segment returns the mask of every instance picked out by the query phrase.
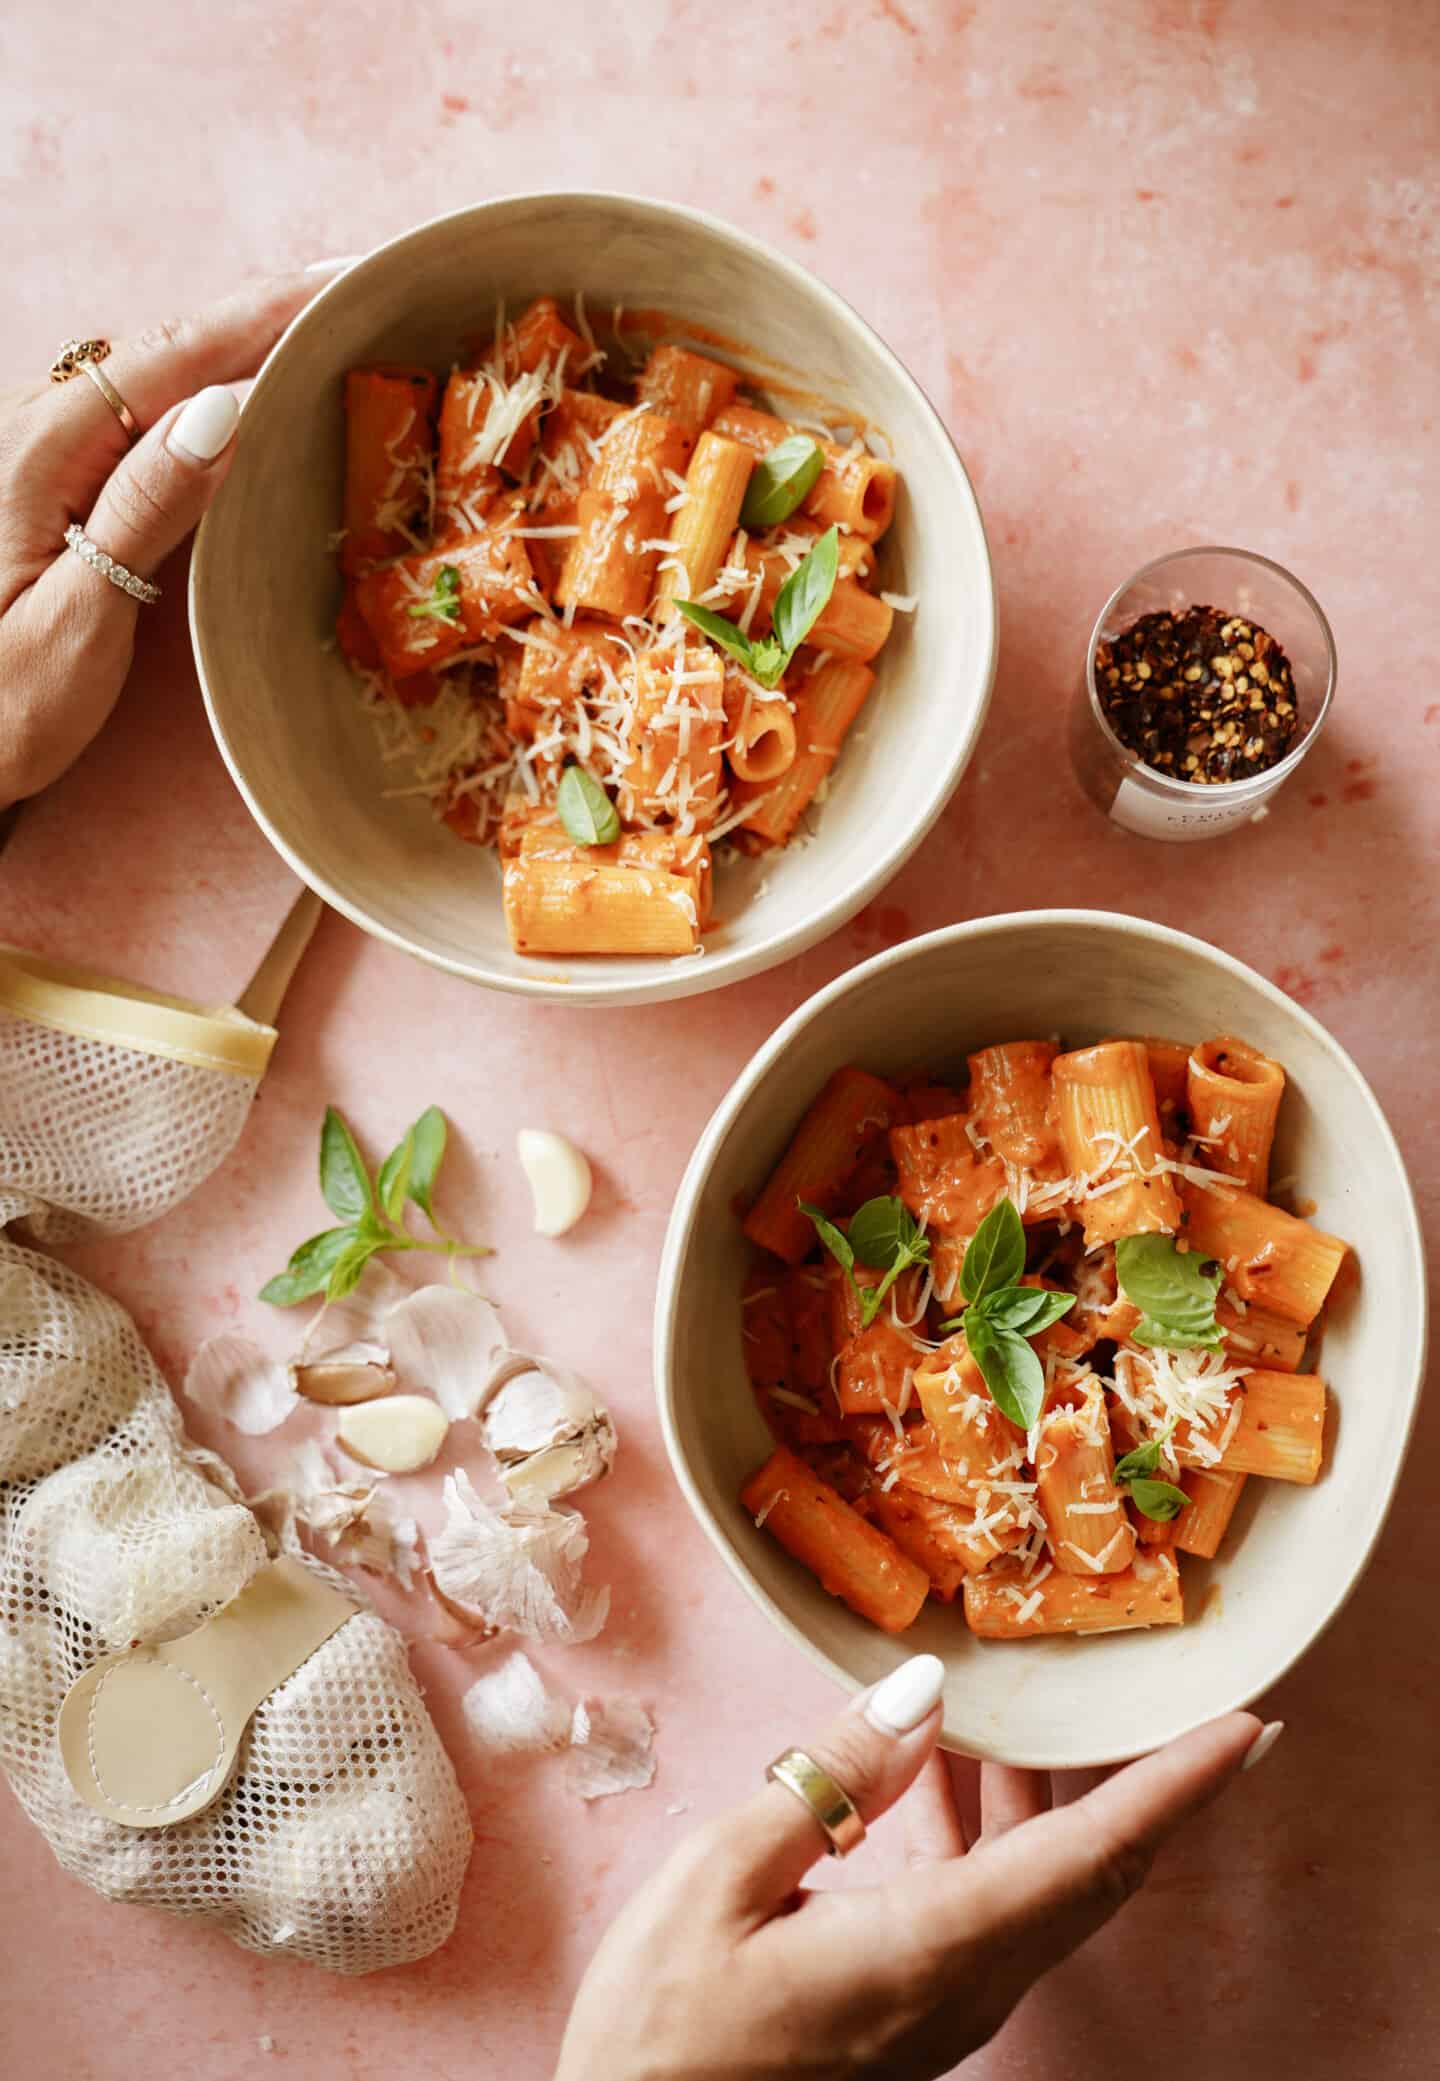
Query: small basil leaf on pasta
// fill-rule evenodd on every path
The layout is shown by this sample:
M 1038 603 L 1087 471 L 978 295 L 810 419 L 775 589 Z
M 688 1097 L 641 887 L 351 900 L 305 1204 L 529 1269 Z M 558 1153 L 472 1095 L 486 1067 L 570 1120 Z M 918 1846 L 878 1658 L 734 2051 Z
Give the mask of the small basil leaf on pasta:
M 1174 1519 L 1190 1500 L 1182 1489 L 1166 1481 L 1137 1477 L 1129 1483 L 1129 1494 L 1137 1509 L 1146 1517 L 1159 1522 L 1167 1522 Z
M 991 1292 L 975 1305 L 996 1329 L 1009 1329 L 1031 1338 L 1041 1333 L 1063 1317 L 1076 1304 L 1076 1296 L 1016 1285 Z
M 877 1270 L 888 1270 L 902 1254 L 910 1262 L 928 1255 L 929 1245 L 910 1212 L 898 1198 L 881 1196 L 865 1202 L 850 1220 L 848 1236 L 855 1260 Z
M 1160 1463 L 1160 1442 L 1150 1438 L 1124 1455 L 1115 1463 L 1114 1478 L 1118 1486 L 1140 1477 L 1154 1474 Z
M 754 671 L 755 648 L 743 631 L 720 614 L 695 602 L 676 601 L 677 611 L 748 670 Z
M 438 571 L 430 598 L 408 604 L 406 611 L 411 618 L 429 618 L 453 623 L 458 621 L 461 615 L 460 572 L 456 566 L 444 563 Z
M 1219 1347 L 1224 1339 L 1215 1315 L 1215 1306 L 1224 1274 L 1196 1251 L 1179 1251 L 1172 1237 L 1154 1234 L 1120 1239 L 1115 1246 L 1117 1281 L 1126 1298 L 1142 1311 L 1142 1321 L 1131 1334 L 1136 1342 L 1170 1348 Z
M 838 574 L 838 529 L 833 525 L 821 537 L 785 582 L 776 598 L 771 618 L 774 638 L 784 652 L 786 665 L 806 638 L 831 598 Z
M 764 456 L 751 473 L 740 515 L 740 525 L 748 529 L 761 529 L 781 524 L 797 510 L 817 482 L 824 465 L 824 454 L 817 442 L 805 435 L 795 435 L 782 442 Z
M 994 1328 L 982 1310 L 971 1325 L 968 1321 L 965 1336 L 993 1401 L 1009 1419 L 1027 1432 L 1036 1424 L 1044 1404 L 1045 1386 L 1043 1366 L 1027 1339 L 1014 1331 Z
M 798 1199 L 797 1204 L 811 1221 L 822 1244 L 850 1276 L 852 1285 L 856 1284 L 854 1278 L 855 1252 L 847 1236 L 818 1207 Z M 856 1285 L 857 1292 L 862 1290 Z
M 765 638 L 752 646 L 750 668 L 752 676 L 768 691 L 773 691 L 779 684 L 789 663 L 789 657 L 772 638 Z
M 960 1289 L 965 1299 L 973 1304 L 992 1291 L 1017 1285 L 1025 1267 L 1025 1239 L 1020 1215 L 1012 1202 L 1007 1198 L 999 1201 L 983 1219 L 966 1248 L 960 1271 Z
M 556 796 L 557 812 L 569 836 L 582 846 L 597 846 L 611 843 L 620 836 L 620 821 L 614 805 L 598 781 L 582 765 L 570 764 L 562 776 Z
M 320 1142 L 320 1178 L 322 1194 L 332 1211 L 345 1220 L 354 1220 L 370 1210 L 373 1204 L 373 1194 L 368 1172 L 347 1123 L 337 1109 L 332 1106 L 326 1109 Z

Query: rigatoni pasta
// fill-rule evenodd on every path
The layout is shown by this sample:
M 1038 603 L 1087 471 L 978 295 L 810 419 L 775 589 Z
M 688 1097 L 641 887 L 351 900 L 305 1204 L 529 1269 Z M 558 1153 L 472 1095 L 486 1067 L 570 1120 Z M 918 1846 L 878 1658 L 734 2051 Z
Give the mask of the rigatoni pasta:
M 787 847 L 824 796 L 846 738 L 875 686 L 874 663 L 907 599 L 880 590 L 876 551 L 894 513 L 897 473 L 863 441 L 786 422 L 745 397 L 736 366 L 691 344 L 664 320 L 637 355 L 635 328 L 595 327 L 578 297 L 572 313 L 550 296 L 537 299 L 444 373 L 395 363 L 351 370 L 346 378 L 346 484 L 338 557 L 346 583 L 335 643 L 361 684 L 388 765 L 408 760 L 415 774 L 384 792 L 421 798 L 459 838 L 500 849 L 506 922 L 516 951 L 533 955 L 643 954 L 682 958 L 704 952 L 701 934 L 729 909 L 710 900 L 715 862 Z M 519 833 L 558 816 L 583 859 L 521 851 Z M 584 815 L 567 817 L 561 786 L 577 765 L 585 774 Z M 655 833 L 674 841 L 663 863 L 616 841 Z
M 809 1469 L 803 1536 L 776 1535 L 856 1610 L 874 1602 L 893 1631 L 905 1605 L 874 1587 L 907 1561 L 980 1639 L 1013 1640 L 1184 1623 L 1180 1556 L 1216 1557 L 1248 1482 L 1314 1483 L 1322 1473 L 1329 1392 L 1314 1360 L 1313 1328 L 1348 1246 L 1241 1185 L 1226 1169 L 1233 1150 L 1247 1178 L 1269 1157 L 1284 1069 L 1231 1036 L 1192 1042 L 1119 1039 L 1067 1052 L 1057 1040 L 1004 1042 L 969 1054 L 967 1083 L 916 1075 L 899 1084 L 854 1066 L 837 1071 L 801 1124 L 744 1224 L 756 1251 L 742 1308 L 747 1369 L 778 1450 Z M 1252 1134 L 1214 1081 L 1237 1067 L 1262 1131 Z M 816 1535 L 839 1523 L 843 1554 L 816 1553 Z M 741 1500 L 770 1492 L 758 1475 Z

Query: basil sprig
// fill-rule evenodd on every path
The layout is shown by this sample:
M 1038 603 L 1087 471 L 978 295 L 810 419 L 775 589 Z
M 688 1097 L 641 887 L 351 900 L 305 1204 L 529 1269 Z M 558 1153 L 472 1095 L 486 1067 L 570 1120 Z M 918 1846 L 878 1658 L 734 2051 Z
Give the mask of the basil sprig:
M 433 1105 L 424 1112 L 385 1160 L 373 1182 L 347 1122 L 335 1107 L 326 1107 L 320 1142 L 320 1185 L 326 1203 L 343 1224 L 306 1239 L 292 1254 L 285 1271 L 268 1280 L 258 1297 L 276 1306 L 289 1307 L 322 1292 L 328 1301 L 341 1298 L 357 1285 L 368 1263 L 376 1254 L 414 1250 L 441 1252 L 451 1258 L 490 1254 L 486 1247 L 461 1244 L 442 1228 L 433 1212 L 433 1190 L 447 1142 L 446 1116 Z M 412 1202 L 423 1211 L 434 1233 L 433 1239 L 416 1237 L 404 1225 L 405 1207 Z
M 568 835 L 580 845 L 597 846 L 611 843 L 620 836 L 621 825 L 617 811 L 606 791 L 588 770 L 576 762 L 565 769 L 557 790 L 556 802 L 557 812 Z
M 1173 1415 L 1162 1433 L 1144 1442 L 1121 1457 L 1115 1464 L 1114 1479 L 1117 1486 L 1126 1487 L 1137 1509 L 1145 1516 L 1159 1522 L 1170 1522 L 1191 1500 L 1181 1488 L 1166 1481 L 1153 1478 L 1161 1462 L 1161 1448 L 1175 1428 L 1176 1419 Z
M 819 1239 L 844 1270 L 861 1303 L 862 1327 L 869 1327 L 894 1284 L 908 1267 L 929 1260 L 929 1241 L 900 1199 L 882 1196 L 866 1201 L 851 1218 L 848 1235 L 829 1220 L 822 1210 L 802 1200 L 797 1203 L 814 1224 Z M 855 1264 L 884 1273 L 878 1284 L 862 1286 L 855 1276 Z
M 408 604 L 406 611 L 408 616 L 419 619 L 428 618 L 453 624 L 460 619 L 462 605 L 460 596 L 461 578 L 457 567 L 448 563 L 442 565 L 438 571 L 430 598 Z
M 1131 1333 L 1131 1340 L 1143 1346 L 1174 1349 L 1223 1347 L 1224 1335 L 1214 1312 L 1223 1277 L 1220 1267 L 1209 1263 L 1200 1252 L 1179 1250 L 1171 1236 L 1151 1234 L 1118 1240 L 1115 1251 L 1118 1284 L 1127 1299 L 1141 1310 L 1141 1321 Z
M 761 686 L 773 691 L 832 596 L 838 573 L 838 530 L 834 525 L 823 534 L 781 587 L 772 610 L 772 635 L 754 641 L 733 622 L 694 601 L 676 601 L 679 611 L 696 627 L 741 664 Z
M 824 453 L 817 442 L 805 435 L 794 435 L 771 449 L 755 467 L 749 479 L 740 516 L 740 524 L 747 529 L 760 529 L 781 524 L 795 512 L 813 488 L 824 468 Z
M 960 1271 L 960 1291 L 968 1304 L 964 1315 L 942 1325 L 946 1332 L 961 1328 L 993 1401 L 1011 1421 L 1028 1432 L 1040 1417 L 1045 1395 L 1044 1367 L 1029 1340 L 1056 1323 L 1075 1305 L 1075 1296 L 1019 1285 L 1025 1269 L 1026 1249 L 1022 1220 L 1013 1202 L 1005 1197 L 985 1216 L 966 1248 Z

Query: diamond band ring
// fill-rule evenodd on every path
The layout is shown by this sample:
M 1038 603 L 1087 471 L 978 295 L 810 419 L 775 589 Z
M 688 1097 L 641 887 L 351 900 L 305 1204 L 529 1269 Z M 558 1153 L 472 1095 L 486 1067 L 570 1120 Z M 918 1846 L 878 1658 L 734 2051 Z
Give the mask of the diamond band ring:
M 64 539 L 67 547 L 112 584 L 142 603 L 155 603 L 161 596 L 161 588 L 138 576 L 98 547 L 77 523 L 73 523 L 66 529 Z

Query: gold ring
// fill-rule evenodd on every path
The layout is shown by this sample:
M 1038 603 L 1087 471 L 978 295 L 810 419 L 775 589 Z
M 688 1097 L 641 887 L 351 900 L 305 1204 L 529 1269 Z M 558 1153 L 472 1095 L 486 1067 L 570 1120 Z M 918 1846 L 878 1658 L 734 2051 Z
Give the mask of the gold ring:
M 109 379 L 93 361 L 86 359 L 78 364 L 79 368 L 96 386 L 107 404 L 118 418 L 127 436 L 133 441 L 137 431 L 137 423 L 130 409 Z
M 842 1858 L 863 1842 L 867 1829 L 858 1811 L 845 1789 L 804 1751 L 794 1747 L 782 1753 L 767 1769 L 767 1778 L 781 1784 L 804 1803 L 822 1829 L 830 1854 Z
M 62 343 L 49 372 L 51 382 L 64 382 L 77 374 L 82 366 L 104 360 L 112 352 L 110 342 L 103 339 L 89 340 L 71 339 Z

